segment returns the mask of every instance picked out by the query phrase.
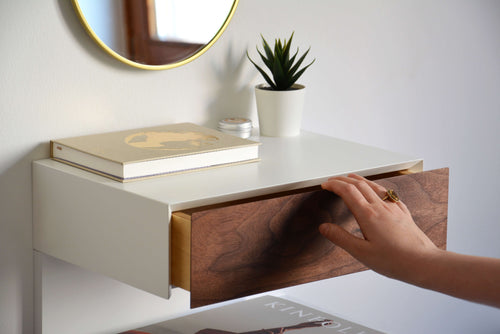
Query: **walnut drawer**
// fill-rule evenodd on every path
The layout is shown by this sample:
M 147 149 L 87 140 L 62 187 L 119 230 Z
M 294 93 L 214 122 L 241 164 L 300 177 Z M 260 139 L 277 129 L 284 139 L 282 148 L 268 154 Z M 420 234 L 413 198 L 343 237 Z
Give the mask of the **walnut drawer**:
M 191 308 L 253 294 L 356 272 L 367 269 L 350 255 L 321 236 L 318 231 L 319 223 L 334 222 L 355 233 L 361 235 L 357 224 L 343 202 L 338 196 L 317 187 L 289 193 L 256 198 L 214 206 L 173 213 L 171 223 L 171 283 L 191 292 Z M 448 199 L 448 168 L 426 172 L 375 179 L 377 183 L 395 190 L 411 211 L 415 221 L 437 246 L 446 248 L 447 205 Z

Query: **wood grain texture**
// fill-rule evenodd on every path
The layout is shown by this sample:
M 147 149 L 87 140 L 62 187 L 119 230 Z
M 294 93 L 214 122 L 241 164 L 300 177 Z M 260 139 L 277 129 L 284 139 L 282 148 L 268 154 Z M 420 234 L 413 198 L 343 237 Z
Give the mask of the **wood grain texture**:
M 360 271 L 366 268 L 342 249 L 334 245 L 319 234 L 318 227 L 322 222 L 333 222 L 362 237 L 359 227 L 341 199 L 330 192 L 318 190 L 192 213 L 191 232 L 191 308 L 253 294 L 319 280 Z M 442 169 L 421 173 L 393 177 L 375 181 L 386 187 L 394 189 L 411 211 L 416 222 L 425 233 L 440 247 L 445 248 L 446 242 L 447 209 L 448 193 L 448 169 Z

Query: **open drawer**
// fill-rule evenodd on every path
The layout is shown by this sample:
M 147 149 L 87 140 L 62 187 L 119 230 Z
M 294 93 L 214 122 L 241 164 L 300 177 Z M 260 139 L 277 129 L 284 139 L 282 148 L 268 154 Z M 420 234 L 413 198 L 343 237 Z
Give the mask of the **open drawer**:
M 359 227 L 341 199 L 337 196 L 318 187 L 283 194 L 279 194 L 172 213 L 171 225 L 171 283 L 191 292 L 191 308 L 253 294 L 366 270 L 364 266 L 340 248 L 335 246 L 319 234 L 318 227 L 323 222 L 333 222 L 361 236 Z M 375 181 L 387 188 L 394 189 L 412 213 L 414 220 L 439 248 L 446 248 L 446 234 L 448 191 L 448 168 L 425 172 L 381 178 Z

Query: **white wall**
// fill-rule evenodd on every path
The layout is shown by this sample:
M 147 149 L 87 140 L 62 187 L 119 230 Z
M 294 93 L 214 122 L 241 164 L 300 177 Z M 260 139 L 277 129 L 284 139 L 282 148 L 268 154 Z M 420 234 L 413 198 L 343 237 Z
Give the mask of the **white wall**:
M 294 29 L 297 43 L 304 49 L 310 45 L 317 61 L 301 81 L 308 86 L 307 107 L 303 128 L 425 158 L 427 169 L 444 166 L 451 167 L 449 227 L 449 249 L 462 252 L 500 257 L 499 187 L 500 154 L 498 130 L 500 126 L 500 2 L 480 0 L 404 1 L 241 0 L 234 19 L 221 39 L 201 58 L 181 68 L 160 72 L 142 71 L 121 64 L 102 52 L 83 31 L 68 0 L 48 1 L 0 1 L 0 60 L 0 316 L 0 333 L 31 333 L 33 329 L 33 264 L 31 236 L 31 160 L 48 157 L 48 140 L 55 138 L 182 121 L 213 125 L 221 116 L 241 114 L 256 119 L 251 86 L 260 80 L 242 55 L 244 50 L 259 43 L 259 32 L 270 38 L 288 36 Z M 164 308 L 164 302 L 68 265 L 46 258 L 48 285 L 60 281 L 61 295 L 51 295 L 55 313 L 83 307 L 79 297 L 93 305 L 100 301 L 84 299 L 88 287 L 98 296 L 107 294 L 118 300 L 113 319 L 118 327 L 130 320 L 120 310 L 134 304 L 139 310 Z M 422 326 L 448 326 L 452 322 L 461 328 L 480 328 L 495 333 L 500 327 L 497 311 L 442 297 L 437 306 L 429 305 L 422 292 L 408 288 L 405 293 L 424 311 L 413 317 L 413 322 Z M 360 274 L 351 279 L 332 281 L 332 290 L 342 285 L 366 290 L 372 283 L 370 274 Z M 359 310 L 353 299 L 336 295 L 332 300 L 344 298 L 335 310 L 339 313 Z M 373 302 L 364 304 L 366 314 L 382 308 Z M 66 320 L 78 327 L 83 320 L 76 316 Z M 135 315 L 146 319 L 148 314 Z

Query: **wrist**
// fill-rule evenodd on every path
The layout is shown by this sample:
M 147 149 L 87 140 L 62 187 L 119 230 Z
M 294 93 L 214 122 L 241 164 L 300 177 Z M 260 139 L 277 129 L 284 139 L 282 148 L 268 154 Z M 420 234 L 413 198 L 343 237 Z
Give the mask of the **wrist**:
M 436 275 L 439 275 L 439 266 L 438 264 L 442 262 L 447 255 L 446 251 L 436 247 L 436 248 L 426 250 L 426 252 L 422 252 L 417 256 L 414 259 L 410 264 L 411 268 L 409 271 L 411 276 L 408 277 L 406 281 L 417 286 L 425 288 L 433 288 L 433 284 L 435 280 Z

